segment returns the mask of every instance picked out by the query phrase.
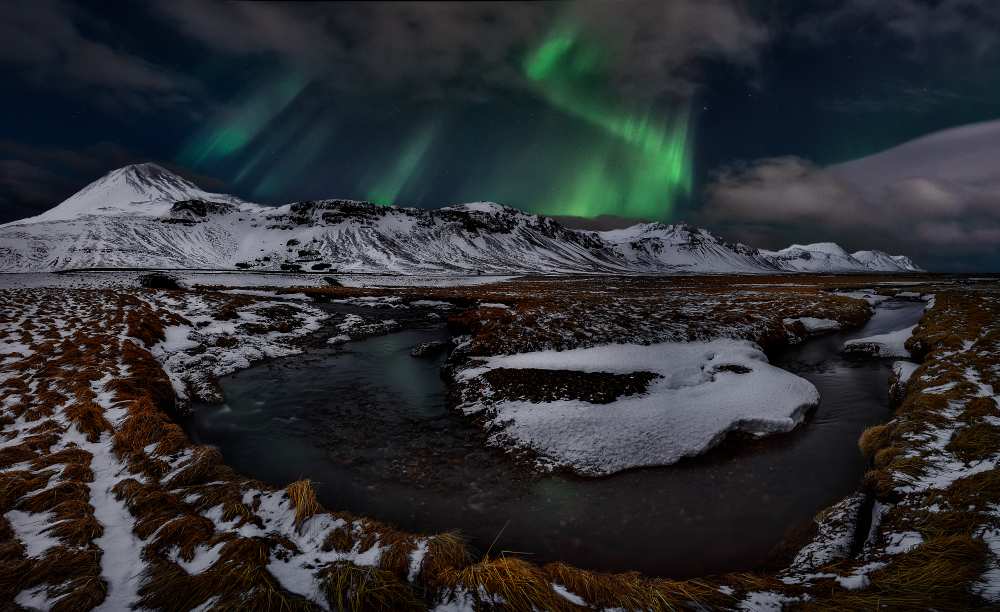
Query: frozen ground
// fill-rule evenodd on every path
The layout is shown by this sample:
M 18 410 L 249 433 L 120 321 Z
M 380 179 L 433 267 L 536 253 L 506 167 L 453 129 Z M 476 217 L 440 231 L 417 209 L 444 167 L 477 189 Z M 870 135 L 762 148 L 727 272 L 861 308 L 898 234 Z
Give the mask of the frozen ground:
M 185 286 L 264 287 L 318 287 L 329 286 L 325 278 L 335 278 L 344 287 L 450 287 L 473 286 L 509 281 L 517 276 L 481 275 L 466 276 L 458 275 L 413 275 L 409 276 L 368 274 L 268 273 L 250 272 L 169 270 L 168 274 L 176 278 Z M 54 273 L 47 272 L 13 273 L 0 273 L 0 289 L 15 288 L 129 288 L 138 286 L 138 279 L 150 271 L 122 271 L 89 271 Z
M 611 345 L 564 351 L 547 351 L 492 357 L 461 372 L 458 379 L 467 381 L 499 368 L 616 373 L 652 372 L 661 376 L 652 381 L 645 393 L 622 397 L 606 405 L 580 400 L 565 400 L 546 402 L 513 401 L 485 402 L 462 406 L 467 413 L 486 411 L 500 436 L 511 440 L 515 445 L 532 449 L 548 462 L 583 474 L 602 475 L 636 467 L 673 464 L 682 458 L 702 453 L 719 443 L 727 433 L 741 431 L 757 435 L 789 431 L 802 421 L 805 411 L 819 402 L 819 393 L 809 381 L 770 365 L 760 348 L 747 341 L 719 340 L 707 342 Z

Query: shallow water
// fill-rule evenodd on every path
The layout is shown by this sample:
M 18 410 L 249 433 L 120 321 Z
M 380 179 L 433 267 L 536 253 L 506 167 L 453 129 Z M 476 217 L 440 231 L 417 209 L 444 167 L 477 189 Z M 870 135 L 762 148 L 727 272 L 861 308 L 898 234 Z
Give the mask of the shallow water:
M 460 416 L 447 411 L 439 369 L 443 359 L 414 359 L 408 351 L 423 341 L 448 338 L 442 326 L 414 329 L 265 363 L 221 380 L 227 403 L 222 406 L 198 406 L 186 429 L 197 441 L 219 446 L 228 464 L 250 476 L 279 485 L 304 477 L 312 478 L 323 505 L 389 522 L 409 531 L 434 532 L 459 528 L 479 550 L 516 551 L 537 562 L 559 560 L 597 570 L 637 570 L 654 575 L 685 577 L 761 567 L 780 543 L 819 511 L 855 489 L 865 466 L 856 442 L 864 427 L 886 420 L 889 362 L 843 360 L 838 353 L 843 340 L 908 327 L 920 318 L 924 303 L 886 302 L 862 331 L 820 337 L 771 355 L 771 362 L 811 380 L 821 392 L 822 402 L 806 423 L 790 434 L 723 446 L 703 457 L 662 468 L 637 470 L 596 480 L 554 475 L 530 477 L 515 469 L 500 451 L 483 447 L 483 434 Z

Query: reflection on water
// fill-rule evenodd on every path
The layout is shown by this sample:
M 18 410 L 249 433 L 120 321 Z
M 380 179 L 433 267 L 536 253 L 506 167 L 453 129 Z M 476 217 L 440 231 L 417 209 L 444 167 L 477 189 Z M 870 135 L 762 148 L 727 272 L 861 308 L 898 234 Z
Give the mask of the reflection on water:
M 891 302 L 884 305 L 862 331 L 821 337 L 773 355 L 772 361 L 809 379 L 819 388 L 823 401 L 807 423 L 791 434 L 729 446 L 671 467 L 638 470 L 596 480 L 554 475 L 533 478 L 516 471 L 500 452 L 484 447 L 482 433 L 460 416 L 449 412 L 439 370 L 443 357 L 429 360 L 411 358 L 409 350 L 424 341 L 447 338 L 443 328 L 411 330 L 269 362 L 224 379 L 225 406 L 199 406 L 187 428 L 198 441 L 218 445 L 229 464 L 250 476 L 280 485 L 304 477 L 313 479 L 322 502 L 330 508 L 373 517 L 412 531 L 433 532 L 458 528 L 483 550 L 500 534 L 493 550 L 517 551 L 538 562 L 558 560 L 600 570 L 639 570 L 650 574 L 683 577 L 758 567 L 789 532 L 856 487 L 865 466 L 855 444 L 863 428 L 887 419 L 887 362 L 848 362 L 837 355 L 845 339 L 908 327 L 920 318 L 922 303 Z

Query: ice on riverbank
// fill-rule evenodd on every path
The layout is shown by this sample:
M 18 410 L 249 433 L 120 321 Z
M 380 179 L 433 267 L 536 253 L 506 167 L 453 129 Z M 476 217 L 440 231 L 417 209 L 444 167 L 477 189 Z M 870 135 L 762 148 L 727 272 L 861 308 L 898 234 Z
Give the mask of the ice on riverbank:
M 564 351 L 544 351 L 488 358 L 459 374 L 459 380 L 468 382 L 497 368 L 564 370 L 626 374 L 643 371 L 661 375 L 650 383 L 645 393 L 622 397 L 610 403 L 596 404 L 580 400 L 479 402 L 463 406 L 467 413 L 486 411 L 498 433 L 492 437 L 498 443 L 530 448 L 549 462 L 588 475 L 604 475 L 635 467 L 673 464 L 682 458 L 701 454 L 719 443 L 730 432 L 741 431 L 759 435 L 790 431 L 803 420 L 805 412 L 820 401 L 817 389 L 807 380 L 768 364 L 764 353 L 752 342 L 733 340 L 716 340 L 707 342 L 609 345 Z
M 801 323 L 807 333 L 811 334 L 839 330 L 841 327 L 841 323 L 835 320 L 810 317 L 800 317 L 796 318 L 787 318 L 782 321 L 786 326 L 790 326 Z
M 850 340 L 844 343 L 843 352 L 853 354 L 865 354 L 877 357 L 902 357 L 907 358 L 911 356 L 905 345 L 906 341 L 911 337 L 916 325 L 886 333 Z

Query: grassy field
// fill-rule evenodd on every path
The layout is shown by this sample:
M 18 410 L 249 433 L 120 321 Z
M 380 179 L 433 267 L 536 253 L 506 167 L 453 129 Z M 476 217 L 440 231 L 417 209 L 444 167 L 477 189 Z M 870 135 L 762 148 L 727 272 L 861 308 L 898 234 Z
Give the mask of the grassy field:
M 878 293 L 934 293 L 935 301 L 907 345 L 920 361 L 890 422 L 868 430 L 858 443 L 872 467 L 858 487 L 874 526 L 847 555 L 816 566 L 679 581 L 628 574 L 597 574 L 558 563 L 538 566 L 517 557 L 473 553 L 457 534 L 411 535 L 369 519 L 321 508 L 307 479 L 277 488 L 234 473 L 214 448 L 192 444 L 175 420 L 189 399 L 219 400 L 216 378 L 258 360 L 293 353 L 325 318 L 310 302 L 224 292 L 209 287 L 183 290 L 20 289 L 0 291 L 0 388 L 3 397 L 0 442 L 0 601 L 64 610 L 136 605 L 153 609 L 426 609 L 445 604 L 480 609 L 674 609 L 693 605 L 716 609 L 772 604 L 819 609 L 987 609 L 985 574 L 998 571 L 1000 516 L 1000 421 L 995 390 L 1000 388 L 1000 292 L 995 284 L 968 284 L 947 277 L 907 278 L 904 286 L 895 277 L 779 277 L 583 278 L 529 278 L 471 287 L 365 289 L 338 287 L 280 289 L 321 301 L 392 297 L 402 303 L 431 299 L 455 304 L 448 327 L 465 342 L 449 366 L 467 357 L 628 342 L 645 343 L 730 337 L 755 341 L 766 347 L 801 341 L 807 334 L 797 317 L 830 318 L 846 328 L 862 325 L 872 312 L 866 301 L 833 294 L 830 289 L 878 288 Z M 497 385 L 529 386 L 537 395 L 563 380 L 525 380 L 498 375 Z

